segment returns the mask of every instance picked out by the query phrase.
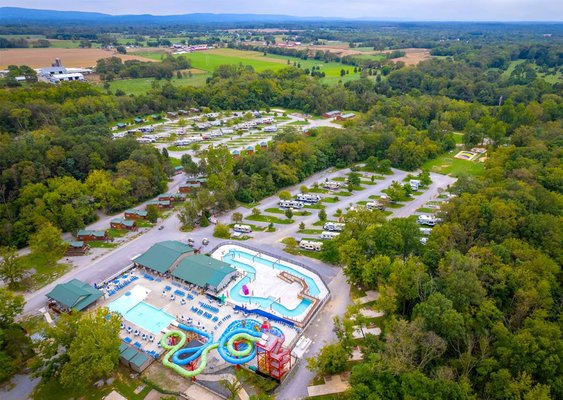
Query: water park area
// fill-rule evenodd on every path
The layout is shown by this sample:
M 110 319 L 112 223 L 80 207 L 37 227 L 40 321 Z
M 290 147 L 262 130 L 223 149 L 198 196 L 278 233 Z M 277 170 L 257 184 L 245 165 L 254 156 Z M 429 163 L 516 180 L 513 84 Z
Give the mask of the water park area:
M 328 289 L 319 276 L 302 266 L 264 254 L 259 251 L 236 245 L 222 245 L 212 253 L 212 257 L 227 263 L 238 270 L 240 278 L 230 283 L 220 294 L 230 303 L 234 304 L 235 308 L 266 316 L 272 319 L 278 317 L 301 327 L 307 324 L 310 318 L 329 294 Z
M 244 364 L 248 369 L 268 375 L 280 382 L 298 357 L 303 355 L 299 352 L 300 334 L 307 320 L 328 296 L 328 290 L 320 278 L 305 268 L 286 261 L 276 260 L 257 251 L 233 245 L 226 245 L 218 248 L 207 261 L 210 266 L 221 261 L 236 268 L 236 276 L 220 291 L 178 279 L 173 270 L 160 275 L 141 267 L 132 267 L 125 272 L 98 286 L 105 296 L 98 304 L 122 316 L 120 335 L 125 345 L 146 356 L 151 360 L 161 360 L 163 365 L 189 379 L 203 373 L 214 373 L 230 366 Z

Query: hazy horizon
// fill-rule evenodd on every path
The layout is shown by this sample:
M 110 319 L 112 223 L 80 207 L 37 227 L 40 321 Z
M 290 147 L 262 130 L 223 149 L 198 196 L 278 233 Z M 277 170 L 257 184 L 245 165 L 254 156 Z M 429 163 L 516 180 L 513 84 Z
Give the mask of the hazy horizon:
M 96 12 L 113 15 L 134 14 L 173 15 L 196 13 L 263 14 L 273 14 L 302 17 L 342 18 L 423 21 L 488 21 L 511 22 L 527 21 L 548 22 L 562 22 L 554 16 L 563 16 L 563 2 L 546 0 L 380 0 L 375 2 L 368 0 L 348 0 L 342 8 L 342 1 L 326 0 L 322 2 L 307 0 L 288 0 L 283 2 L 267 0 L 241 0 L 237 2 L 218 0 L 211 4 L 204 0 L 195 0 L 188 3 L 181 0 L 169 0 L 156 3 L 148 0 L 137 0 L 133 6 L 129 0 L 84 0 L 80 2 L 61 0 L 55 5 L 46 7 L 44 1 L 34 0 L 0 1 L 0 6 L 18 7 L 47 10 Z

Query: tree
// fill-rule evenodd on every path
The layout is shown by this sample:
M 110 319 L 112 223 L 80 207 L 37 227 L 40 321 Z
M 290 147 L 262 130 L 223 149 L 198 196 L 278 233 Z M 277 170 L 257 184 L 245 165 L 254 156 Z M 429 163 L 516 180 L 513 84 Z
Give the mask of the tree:
M 225 379 L 220 381 L 222 386 L 229 392 L 228 400 L 236 400 L 241 389 L 242 389 L 242 385 L 238 377 L 232 377 L 232 379 Z
M 216 237 L 220 238 L 227 239 L 230 237 L 230 230 L 228 226 L 224 224 L 218 222 L 215 227 L 213 235 Z
M 397 181 L 393 181 L 391 185 L 388 188 L 386 192 L 387 195 L 392 202 L 398 202 L 407 200 L 408 196 L 404 186 L 403 186 L 398 182 Z
M 21 314 L 23 311 L 25 303 L 24 297 L 20 295 L 16 295 L 7 289 L 5 288 L 0 288 L 0 328 L 9 326 L 13 324 L 17 315 Z
M 294 214 L 293 213 L 292 209 L 290 208 L 289 208 L 285 210 L 285 215 L 287 218 L 287 219 L 291 220 Z
M 161 149 L 162 154 L 165 158 L 169 158 L 169 154 L 167 149 L 166 148 L 162 148 L 162 151 Z
M 232 216 L 232 219 L 233 223 L 238 224 L 242 223 L 243 219 L 243 217 L 242 213 L 238 212 L 234 212 Z
M 254 217 L 261 215 L 261 213 L 260 209 L 256 208 L 253 208 L 251 212 L 253 216 L 256 216 Z
M 303 222 L 302 221 L 299 225 L 299 230 L 304 230 L 305 228 L 305 223 Z
M 61 237 L 61 231 L 49 223 L 42 224 L 36 233 L 31 236 L 29 241 L 32 252 L 39 254 L 48 254 L 55 258 L 60 258 L 64 253 L 68 245 Z
M 361 179 L 359 174 L 355 172 L 351 172 L 348 176 L 348 182 L 354 186 L 359 186 L 361 183 Z
M 300 188 L 300 192 L 303 194 L 309 193 L 309 188 L 307 186 L 303 185 L 301 185 Z
M 77 392 L 81 392 L 88 387 L 96 380 L 102 378 L 108 378 L 118 365 L 119 357 L 119 346 L 121 342 L 119 334 L 121 319 L 117 314 L 111 313 L 105 308 L 98 308 L 95 312 L 84 314 L 78 322 L 76 333 L 67 349 L 68 362 L 63 365 L 60 371 L 60 381 L 64 386 Z
M 2 247 L 0 250 L 0 277 L 3 281 L 7 282 L 10 288 L 14 289 L 21 280 L 25 274 L 26 270 L 24 264 L 18 261 L 17 253 L 17 249 L 14 247 Z
M 147 217 L 147 220 L 153 223 L 156 223 L 158 219 L 159 215 L 157 206 L 153 205 L 148 205 L 146 208 L 147 214 L 146 219 Z
M 286 250 L 293 251 L 297 248 L 298 244 L 297 240 L 295 238 L 291 237 L 287 237 L 282 240 L 282 243 L 286 245 Z
M 190 230 L 194 228 L 197 219 L 199 214 L 199 210 L 194 202 L 185 202 L 181 207 L 178 213 L 178 217 L 182 225 L 182 228 L 185 229 Z
M 336 342 L 324 346 L 320 351 L 316 357 L 308 358 L 307 361 L 307 368 L 318 375 L 330 375 L 342 372 L 346 369 L 348 359 L 350 355 L 340 343 Z
M 116 50 L 119 54 L 126 54 L 127 52 L 126 48 L 123 46 L 118 46 L 117 45 Z
M 199 167 L 197 163 L 193 161 L 191 156 L 188 154 L 183 154 L 181 157 L 181 163 L 183 167 L 184 172 L 188 174 L 195 175 L 199 172 Z
M 318 216 L 319 220 L 325 222 L 327 218 L 327 214 L 325 210 L 326 209 L 321 209 L 318 214 Z
M 283 191 L 279 193 L 279 196 L 280 200 L 290 200 L 292 197 L 291 193 L 288 191 Z

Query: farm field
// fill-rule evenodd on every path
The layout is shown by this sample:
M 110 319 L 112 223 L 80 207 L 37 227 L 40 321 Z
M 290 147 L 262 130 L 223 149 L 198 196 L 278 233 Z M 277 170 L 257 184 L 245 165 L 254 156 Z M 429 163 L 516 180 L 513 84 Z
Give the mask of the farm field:
M 251 65 L 256 71 L 260 72 L 266 70 L 279 70 L 284 68 L 288 65 L 287 61 L 299 63 L 302 69 L 308 68 L 310 69 L 314 66 L 321 66 L 320 71 L 325 72 L 326 76 L 321 82 L 328 84 L 335 84 L 340 81 L 344 82 L 358 78 L 359 74 L 353 75 L 353 67 L 334 62 L 326 63 L 313 59 L 303 60 L 293 57 L 269 54 L 265 56 L 262 52 L 238 50 L 234 49 L 215 49 L 207 51 L 191 53 L 184 55 L 192 61 L 192 67 L 211 72 L 215 70 L 218 66 L 226 64 L 237 65 L 241 63 L 245 65 Z M 164 53 L 157 51 L 136 51 L 134 54 L 150 58 L 154 60 L 160 60 Z M 343 77 L 340 77 L 340 72 L 342 68 L 351 72 Z
M 152 61 L 148 58 L 136 55 L 123 55 L 115 53 L 111 51 L 99 49 L 82 49 L 78 48 L 74 49 L 44 48 L 20 48 L 14 49 L 0 50 L 0 68 L 5 68 L 9 65 L 27 65 L 33 68 L 37 68 L 50 66 L 56 58 L 60 58 L 66 67 L 90 67 L 95 66 L 97 60 L 103 58 L 115 56 L 124 60 L 135 60 Z

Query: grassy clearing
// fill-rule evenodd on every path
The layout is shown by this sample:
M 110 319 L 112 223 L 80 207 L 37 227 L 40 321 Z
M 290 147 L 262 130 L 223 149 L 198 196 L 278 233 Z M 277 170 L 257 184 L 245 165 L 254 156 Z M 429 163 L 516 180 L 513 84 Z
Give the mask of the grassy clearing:
M 325 207 L 325 206 L 319 203 L 317 204 L 309 205 L 305 205 L 305 208 L 314 209 L 318 209 L 318 210 L 326 208 Z
M 427 213 L 434 213 L 439 210 L 435 209 L 426 207 L 421 207 L 416 210 L 416 212 Z
M 266 212 L 278 214 L 285 215 L 285 210 L 280 209 L 276 208 L 268 208 L 264 210 Z M 311 212 L 307 211 L 293 211 L 293 215 L 296 216 L 308 216 L 312 214 Z
M 484 174 L 484 164 L 480 162 L 471 161 L 454 158 L 455 154 L 457 154 L 458 150 L 454 150 L 440 156 L 435 159 L 425 162 L 421 168 L 429 170 L 433 172 L 456 177 L 464 175 L 469 175 L 478 176 Z
M 339 201 L 338 197 L 326 197 L 320 200 L 323 202 L 330 203 L 335 203 L 339 202 Z
M 294 222 L 294 220 L 282 219 L 279 218 L 274 216 L 258 215 L 250 215 L 244 218 L 247 220 L 271 223 L 284 224 L 290 224 Z
M 23 266 L 24 269 L 34 271 L 33 275 L 29 278 L 25 279 L 22 283 L 27 289 L 36 290 L 55 280 L 70 270 L 71 266 L 67 264 L 58 263 L 58 258 L 52 256 L 47 254 L 41 254 L 31 253 L 29 254 L 18 258 L 18 263 Z
M 108 234 L 111 239 L 113 239 L 126 236 L 130 231 L 129 231 L 125 229 L 115 229 L 112 228 L 108 229 Z
M 174 86 L 191 86 L 200 87 L 205 85 L 207 78 L 211 76 L 209 73 L 203 72 L 205 73 L 195 73 L 190 77 L 184 77 L 180 79 L 173 77 L 170 81 L 162 80 L 158 81 L 153 78 L 144 78 L 120 80 L 113 81 L 109 83 L 110 90 L 114 91 L 120 90 L 128 94 L 137 95 L 147 93 L 152 88 L 153 82 L 156 82 L 163 85 L 169 82 Z
M 338 192 L 334 193 L 338 196 L 352 196 L 352 193 L 343 191 Z

